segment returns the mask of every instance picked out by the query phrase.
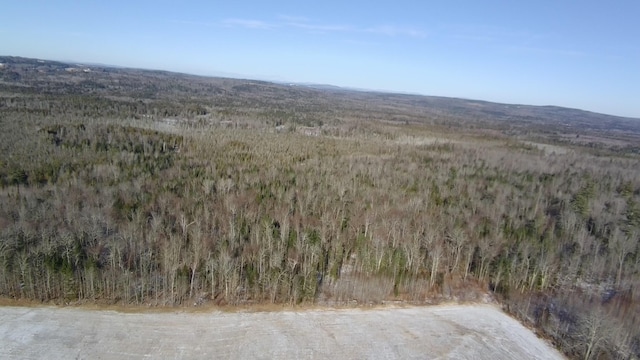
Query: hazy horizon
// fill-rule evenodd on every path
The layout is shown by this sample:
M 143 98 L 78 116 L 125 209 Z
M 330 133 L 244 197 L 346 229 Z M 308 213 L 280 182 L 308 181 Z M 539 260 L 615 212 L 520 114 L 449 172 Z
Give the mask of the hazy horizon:
M 494 1 L 479 3 L 468 1 L 443 4 L 427 4 L 409 1 L 374 3 L 357 1 L 346 3 L 328 1 L 317 4 L 301 4 L 290 1 L 211 4 L 199 1 L 176 3 L 169 1 L 114 2 L 91 4 L 69 0 L 54 4 L 44 1 L 8 3 L 0 17 L 0 42 L 6 55 L 172 71 L 207 76 L 225 76 L 284 82 L 325 84 L 351 88 L 481 100 L 509 104 L 552 105 L 640 119 L 640 104 L 636 101 L 640 91 L 640 52 L 634 41 L 640 27 L 633 19 L 640 9 L 640 4 L 630 1 L 620 1 L 613 6 L 591 1 L 576 6 L 568 2 L 543 1 L 529 4 Z

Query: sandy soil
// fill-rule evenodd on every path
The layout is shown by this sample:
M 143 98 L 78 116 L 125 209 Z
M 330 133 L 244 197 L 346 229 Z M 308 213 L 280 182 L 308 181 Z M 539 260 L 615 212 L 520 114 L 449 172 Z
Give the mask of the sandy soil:
M 215 312 L 131 313 L 73 308 L 29 307 L 0 307 L 0 359 L 206 359 L 475 359 L 563 359 L 557 351 L 519 323 L 491 305 L 448 305 L 444 306 L 400 308 L 284 311 L 276 312 Z

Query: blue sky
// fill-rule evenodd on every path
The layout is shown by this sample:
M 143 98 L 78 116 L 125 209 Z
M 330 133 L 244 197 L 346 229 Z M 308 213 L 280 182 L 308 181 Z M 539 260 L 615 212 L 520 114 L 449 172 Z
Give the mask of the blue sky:
M 565 106 L 624 116 L 640 117 L 640 0 L 621 0 L 455 1 L 262 1 L 119 1 L 23 0 L 4 2 L 0 15 L 0 54 L 169 70 L 206 75 L 218 75 L 282 81 L 319 83 L 361 88 L 477 99 L 509 103 Z

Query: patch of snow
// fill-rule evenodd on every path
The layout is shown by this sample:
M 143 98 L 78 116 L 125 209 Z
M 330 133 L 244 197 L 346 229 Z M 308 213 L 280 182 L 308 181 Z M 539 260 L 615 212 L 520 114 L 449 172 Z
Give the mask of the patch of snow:
M 92 358 L 115 359 L 170 358 L 198 359 L 203 358 L 327 359 L 387 359 L 391 358 L 452 359 L 563 359 L 562 355 L 518 322 L 491 305 L 445 305 L 447 306 L 364 309 L 335 309 L 270 312 L 150 313 L 130 313 L 72 308 L 38 308 L 0 307 L 0 359 L 47 359 L 54 355 L 58 358 Z
M 527 145 L 535 147 L 542 151 L 547 155 L 563 155 L 567 154 L 568 150 L 569 149 L 559 146 L 541 143 L 526 141 L 522 142 Z

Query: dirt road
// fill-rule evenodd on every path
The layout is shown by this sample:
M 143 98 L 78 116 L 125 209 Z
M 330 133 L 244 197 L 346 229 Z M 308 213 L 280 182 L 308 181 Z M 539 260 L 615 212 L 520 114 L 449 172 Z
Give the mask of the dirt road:
M 131 313 L 73 308 L 56 308 L 0 307 L 0 359 L 7 359 L 471 359 L 563 359 L 559 353 L 516 321 L 490 305 L 449 305 L 443 306 L 401 308 L 286 311 L 274 312 L 219 312 Z

